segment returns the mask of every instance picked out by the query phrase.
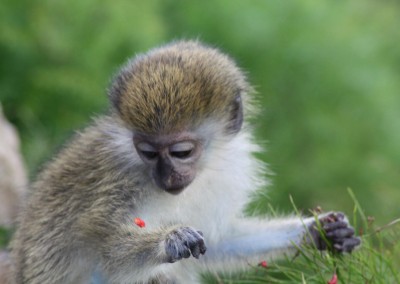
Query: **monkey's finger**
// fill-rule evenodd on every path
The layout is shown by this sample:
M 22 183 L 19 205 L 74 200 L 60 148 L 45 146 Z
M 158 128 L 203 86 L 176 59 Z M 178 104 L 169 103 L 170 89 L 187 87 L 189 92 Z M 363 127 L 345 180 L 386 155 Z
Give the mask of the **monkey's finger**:
M 340 221 L 345 221 L 346 218 L 344 214 L 340 212 L 336 212 L 338 213 L 334 213 L 337 220 Z
M 206 251 L 206 247 L 205 242 L 203 237 L 203 233 L 200 231 L 196 231 L 198 239 L 196 243 L 196 244 L 199 248 L 199 250 L 200 254 L 204 254 Z
M 317 240 L 316 240 L 315 244 L 318 250 L 319 250 L 323 251 L 327 249 L 327 245 L 323 239 L 319 239 Z
M 194 258 L 195 257 L 197 259 L 199 258 L 200 254 L 200 247 L 197 245 L 193 245 L 191 248 L 191 252 Z
M 333 246 L 334 251 L 342 253 L 343 251 L 344 253 L 343 246 L 343 242 L 336 242 L 338 243 L 334 243 Z
M 346 238 L 348 239 L 344 239 L 343 242 L 334 244 L 334 249 L 339 252 L 351 252 L 356 246 L 360 245 L 361 241 L 359 238 Z
M 207 248 L 203 239 L 201 243 L 200 241 L 199 247 L 200 249 L 200 253 L 204 255 L 207 249 Z
M 180 259 L 179 250 L 175 242 L 171 240 L 168 240 L 165 244 L 165 248 L 167 255 L 167 262 L 172 263 L 173 263 Z
M 191 254 L 191 252 L 189 248 L 185 246 L 184 249 L 183 247 L 180 253 L 180 256 L 183 258 L 189 258 Z
M 347 238 L 349 239 L 345 239 L 342 245 L 343 251 L 346 252 L 350 252 L 356 247 L 360 245 L 361 241 L 359 238 Z
M 326 236 L 331 239 L 339 239 L 348 238 L 354 235 L 354 229 L 350 227 L 346 228 L 343 228 L 339 229 L 329 232 L 326 233 Z
M 200 255 L 200 254 L 204 254 L 206 249 L 205 246 L 204 240 L 203 239 L 199 239 L 196 243 L 193 243 L 190 247 L 191 252 L 193 256 L 194 257 L 198 259 Z
M 347 222 L 346 216 L 343 213 L 339 212 L 333 212 L 326 214 L 322 216 L 321 216 L 320 220 L 323 224 L 328 223 L 332 223 L 340 221 L 344 221 Z
M 338 222 L 328 223 L 323 224 L 323 229 L 327 232 L 328 232 L 339 229 L 348 227 L 348 224 L 346 222 L 342 221 L 336 221 Z

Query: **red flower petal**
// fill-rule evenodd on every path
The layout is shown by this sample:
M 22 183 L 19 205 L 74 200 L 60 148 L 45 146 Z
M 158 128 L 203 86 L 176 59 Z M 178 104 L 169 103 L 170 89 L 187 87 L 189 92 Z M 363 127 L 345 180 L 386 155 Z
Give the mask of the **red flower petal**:
M 266 261 L 264 261 L 266 260 L 262 261 L 257 265 L 265 268 L 269 267 L 268 266 L 268 265 Z
M 135 218 L 134 220 L 135 224 L 141 228 L 145 227 L 145 223 L 142 219 L 138 218 Z
M 326 283 L 331 284 L 337 284 L 337 280 L 338 280 L 336 273 L 334 274 L 333 274 L 332 278 Z

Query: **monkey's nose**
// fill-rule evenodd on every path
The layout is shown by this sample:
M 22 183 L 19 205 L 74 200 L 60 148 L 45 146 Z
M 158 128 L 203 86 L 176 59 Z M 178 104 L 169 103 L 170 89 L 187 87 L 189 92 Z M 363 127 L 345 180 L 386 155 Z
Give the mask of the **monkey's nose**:
M 185 178 L 181 177 L 179 174 L 175 173 L 171 173 L 171 174 L 165 177 L 160 177 L 157 182 L 157 178 L 156 181 L 158 186 L 167 192 L 176 195 L 182 192 L 188 184 Z
M 192 179 L 190 175 L 183 174 L 176 171 L 176 170 L 170 161 L 161 159 L 158 163 L 156 167 L 153 171 L 153 176 L 154 180 L 158 187 L 164 190 L 169 193 L 176 195 L 183 191 L 185 187 L 191 183 Z

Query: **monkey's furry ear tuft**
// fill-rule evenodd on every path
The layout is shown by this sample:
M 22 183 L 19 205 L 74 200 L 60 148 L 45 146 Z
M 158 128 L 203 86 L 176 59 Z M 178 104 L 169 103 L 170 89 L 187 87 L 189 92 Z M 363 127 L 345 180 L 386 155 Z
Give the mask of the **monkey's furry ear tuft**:
M 231 111 L 231 116 L 228 127 L 228 132 L 234 134 L 240 131 L 241 128 L 243 123 L 243 105 L 240 90 L 236 95 L 235 99 L 232 104 Z
M 121 114 L 121 101 L 122 93 L 126 92 L 126 83 L 127 77 L 123 72 L 116 74 L 112 79 L 110 86 L 108 89 L 108 96 L 112 106 L 117 111 Z

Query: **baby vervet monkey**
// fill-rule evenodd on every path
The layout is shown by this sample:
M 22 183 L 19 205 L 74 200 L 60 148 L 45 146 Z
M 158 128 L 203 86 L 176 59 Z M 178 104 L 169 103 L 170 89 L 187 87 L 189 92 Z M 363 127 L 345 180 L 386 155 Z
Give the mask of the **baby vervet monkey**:
M 152 50 L 129 61 L 114 78 L 109 91 L 111 106 L 109 113 L 97 118 L 89 127 L 78 133 L 56 157 L 46 166 L 33 185 L 12 244 L 16 283 L 89 283 L 95 270 L 108 283 L 198 283 L 198 273 L 207 270 L 230 271 L 295 250 L 307 242 L 315 242 L 317 248 L 322 250 L 326 247 L 318 230 L 314 229 L 315 217 L 302 219 L 291 217 L 276 219 L 244 218 L 242 212 L 252 193 L 264 185 L 263 178 L 264 165 L 252 155 L 260 149 L 254 142 L 251 131 L 243 118 L 251 114 L 251 89 L 243 73 L 230 58 L 218 50 L 195 41 L 178 41 Z M 333 244 L 334 249 L 340 252 L 351 252 L 360 242 L 342 213 L 332 213 L 320 218 L 327 237 Z M 145 227 L 138 227 L 134 221 L 135 217 L 145 221 Z

